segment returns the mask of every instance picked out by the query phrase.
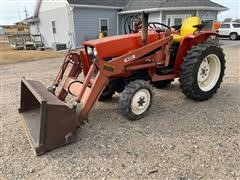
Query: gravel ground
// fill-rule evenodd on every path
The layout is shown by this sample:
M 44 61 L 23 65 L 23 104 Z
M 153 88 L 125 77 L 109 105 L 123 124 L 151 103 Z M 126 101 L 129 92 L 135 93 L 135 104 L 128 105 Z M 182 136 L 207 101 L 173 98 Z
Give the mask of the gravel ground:
M 240 79 L 240 54 L 240 46 L 231 48 L 225 48 L 227 63 L 226 75 L 220 90 L 212 99 L 206 102 L 199 103 L 189 100 L 180 92 L 179 85 L 177 79 L 172 86 L 164 90 L 155 90 L 154 104 L 149 115 L 145 118 L 136 122 L 130 122 L 118 114 L 117 108 L 118 95 L 115 95 L 111 102 L 105 103 L 98 102 L 90 115 L 90 122 L 79 129 L 79 138 L 77 143 L 54 150 L 41 157 L 34 156 L 24 132 L 17 109 L 19 105 L 19 97 L 20 77 L 24 76 L 29 79 L 39 80 L 47 86 L 52 82 L 62 60 L 58 59 L 44 60 L 7 65 L 3 65 L 1 69 L 1 79 L 0 84 L 2 93 L 1 100 L 1 124 L 0 179 L 94 179 L 181 179 L 240 179 Z

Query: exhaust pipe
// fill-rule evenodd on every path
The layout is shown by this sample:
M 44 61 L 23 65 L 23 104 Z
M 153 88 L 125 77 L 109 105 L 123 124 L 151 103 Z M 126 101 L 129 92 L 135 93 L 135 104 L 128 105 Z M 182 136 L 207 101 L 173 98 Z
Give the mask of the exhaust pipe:
M 143 11 L 142 20 L 142 34 L 141 41 L 142 39 L 142 44 L 144 47 L 147 43 L 148 35 L 148 24 L 149 14 L 148 14 L 144 12 Z

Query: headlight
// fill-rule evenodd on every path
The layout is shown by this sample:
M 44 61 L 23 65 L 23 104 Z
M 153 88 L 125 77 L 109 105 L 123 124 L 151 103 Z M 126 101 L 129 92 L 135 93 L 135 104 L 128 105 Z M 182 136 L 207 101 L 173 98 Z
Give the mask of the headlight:
M 93 53 L 93 49 L 91 47 L 87 47 L 87 53 L 88 55 L 92 55 Z
M 93 50 L 94 57 L 95 56 L 96 58 L 97 54 L 97 51 L 95 47 Z

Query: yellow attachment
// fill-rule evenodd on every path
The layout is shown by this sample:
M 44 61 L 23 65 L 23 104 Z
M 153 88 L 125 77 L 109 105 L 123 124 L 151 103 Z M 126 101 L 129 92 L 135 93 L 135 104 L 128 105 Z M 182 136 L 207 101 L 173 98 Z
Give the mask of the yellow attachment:
M 181 29 L 180 30 L 180 35 L 174 34 L 173 35 L 173 41 L 176 42 L 181 42 L 185 36 L 191 35 L 192 34 L 198 30 L 199 29 L 193 26 L 200 25 L 201 23 L 201 19 L 198 17 L 190 17 L 186 19 L 182 25 Z
M 183 36 L 185 36 L 193 34 L 194 32 L 198 30 L 195 26 L 194 28 L 193 26 L 200 25 L 201 23 L 201 19 L 198 17 L 190 17 L 186 19 L 183 24 L 181 28 L 180 33 Z
M 175 42 L 181 42 L 183 39 L 185 37 L 178 34 L 172 34 L 173 40 Z
M 99 32 L 98 39 L 100 39 L 104 38 L 104 36 L 102 32 Z

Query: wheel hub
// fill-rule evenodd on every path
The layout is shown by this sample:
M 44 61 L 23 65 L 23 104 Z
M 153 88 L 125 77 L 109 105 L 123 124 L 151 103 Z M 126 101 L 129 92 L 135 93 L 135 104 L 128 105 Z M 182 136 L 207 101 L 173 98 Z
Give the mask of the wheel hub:
M 214 54 L 210 54 L 203 60 L 199 67 L 198 74 L 198 84 L 200 89 L 206 92 L 212 89 L 217 84 L 221 71 L 221 66 L 219 58 Z
M 231 35 L 231 39 L 234 39 L 234 41 L 237 37 L 238 36 L 234 33 L 232 34 Z
M 141 97 L 139 101 L 138 102 L 139 105 L 137 106 L 142 107 L 145 105 L 146 101 L 145 102 L 145 97 Z
M 199 78 L 199 82 L 203 82 L 202 83 L 208 79 L 210 70 L 210 67 L 207 59 L 205 59 L 201 64 L 199 70 L 199 75 L 198 73 Z
M 137 91 L 132 98 L 131 107 L 131 108 L 133 112 L 134 113 L 138 115 L 139 115 L 145 112 L 148 108 L 150 104 L 151 98 L 151 96 L 148 90 L 144 89 L 141 89 Z

